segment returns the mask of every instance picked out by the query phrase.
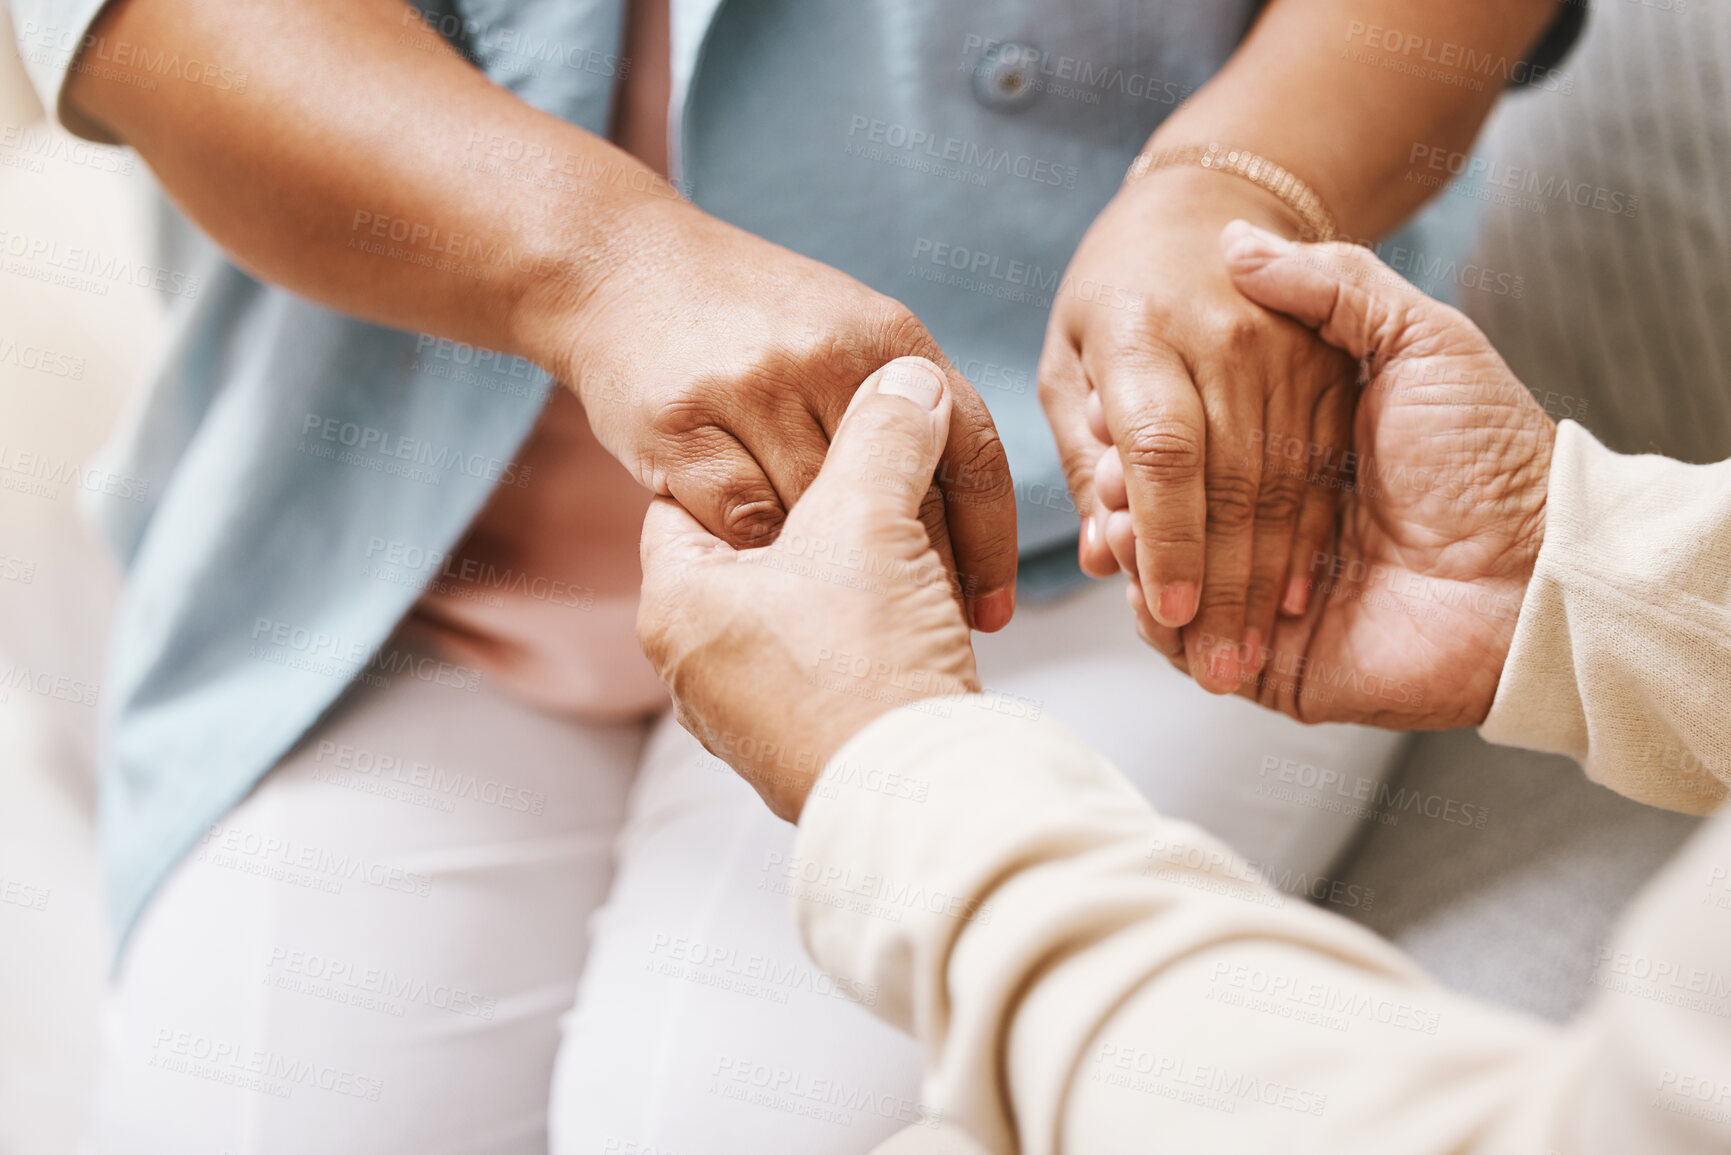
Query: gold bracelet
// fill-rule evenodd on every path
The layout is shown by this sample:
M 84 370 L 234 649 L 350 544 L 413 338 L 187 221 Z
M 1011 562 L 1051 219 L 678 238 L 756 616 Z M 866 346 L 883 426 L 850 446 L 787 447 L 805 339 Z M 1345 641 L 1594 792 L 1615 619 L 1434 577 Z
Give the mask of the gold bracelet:
M 1251 182 L 1279 199 L 1301 219 L 1302 227 L 1301 238 L 1308 241 L 1333 241 L 1339 234 L 1334 219 L 1322 200 L 1309 186 L 1288 170 L 1257 154 L 1212 143 L 1206 146 L 1192 145 L 1143 153 L 1135 159 L 1123 180 L 1126 186 L 1159 169 L 1191 165 L 1235 175 Z

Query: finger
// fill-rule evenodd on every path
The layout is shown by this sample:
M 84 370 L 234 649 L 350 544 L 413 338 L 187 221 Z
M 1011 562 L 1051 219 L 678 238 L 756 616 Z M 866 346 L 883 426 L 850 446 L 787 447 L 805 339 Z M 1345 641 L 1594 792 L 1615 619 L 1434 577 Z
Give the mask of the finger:
M 1279 613 L 1281 617 L 1302 617 L 1308 608 L 1312 591 L 1319 576 L 1318 565 L 1328 560 L 1323 546 L 1332 532 L 1339 494 L 1325 480 L 1306 484 L 1294 536 L 1294 545 L 1282 589 Z
M 1134 580 L 1139 580 L 1139 568 L 1135 559 L 1136 537 L 1120 455 L 1114 447 L 1105 451 L 1096 469 L 1093 486 L 1097 505 L 1091 520 L 1111 559 L 1113 568 L 1120 568 Z
M 1004 628 L 1014 616 L 1018 554 L 1016 494 L 1004 447 L 986 405 L 970 382 L 945 361 L 940 371 L 946 379 L 941 401 L 949 425 L 936 472 L 943 500 L 945 530 L 953 548 L 968 617 L 973 628 L 989 633 Z
M 1245 596 L 1245 676 L 1252 677 L 1259 672 L 1290 569 L 1296 524 L 1306 488 L 1305 472 L 1309 459 L 1310 414 L 1301 410 L 1301 392 L 1292 386 L 1266 390 L 1265 433 L 1261 441 L 1251 565 Z M 1298 462 L 1290 460 L 1292 448 L 1298 449 Z
M 1103 508 L 1112 511 L 1128 511 L 1130 507 L 1128 488 L 1125 477 L 1122 456 L 1116 447 L 1110 447 L 1103 452 L 1095 468 L 1093 479 L 1093 489 L 1096 499 Z
M 734 555 L 735 551 L 708 531 L 692 514 L 672 498 L 656 496 L 646 511 L 640 543 L 640 561 L 643 576 L 637 627 L 639 643 L 659 673 L 666 655 L 683 651 L 678 633 L 683 614 L 699 603 L 692 587 L 710 561 Z
M 1087 375 L 1075 346 L 1054 327 L 1048 334 L 1038 370 L 1038 395 L 1056 444 L 1067 485 L 1081 517 L 1085 518 L 1093 510 L 1092 476 L 1100 454 L 1108 445 L 1089 428 L 1088 407 L 1091 392 Z
M 677 458 L 666 472 L 668 494 L 686 508 L 706 530 L 735 548 L 753 548 L 773 543 L 785 520 L 786 507 L 755 457 L 730 433 L 713 425 L 691 430 L 674 448 Z
M 1132 612 L 1137 633 L 1143 642 L 1164 656 L 1183 672 L 1188 674 L 1188 667 L 1184 660 L 1184 648 L 1179 630 L 1158 624 L 1149 612 L 1139 583 L 1133 580 L 1126 583 L 1126 599 Z
M 1104 448 L 1095 469 L 1091 490 L 1094 502 L 1093 513 L 1085 520 L 1081 552 L 1082 568 L 1091 576 L 1098 578 L 1108 577 L 1122 568 L 1126 573 L 1135 574 L 1133 524 L 1128 512 L 1128 497 L 1124 482 L 1121 459 L 1115 448 Z
M 1318 574 L 1303 615 L 1278 618 L 1270 645 L 1270 654 L 1257 681 L 1255 699 L 1263 706 L 1307 723 L 1325 720 L 1326 678 L 1315 679 L 1307 656 L 1333 592 L 1328 575 L 1325 571 Z M 1331 522 L 1329 535 L 1323 540 L 1322 551 L 1332 557 L 1339 549 L 1337 528 Z
M 1427 296 L 1393 272 L 1365 247 L 1340 243 L 1307 245 L 1288 240 L 1239 220 L 1226 225 L 1221 240 L 1228 271 L 1240 293 L 1263 307 L 1287 314 L 1315 330 L 1324 341 L 1358 358 L 1392 355 L 1421 333 L 1451 330 L 1458 326 L 1477 332 L 1462 315 Z
M 1082 520 L 1081 536 L 1078 548 L 1078 558 L 1080 567 L 1087 576 L 1095 578 L 1107 578 L 1118 572 L 1122 562 L 1111 545 L 1108 529 L 1111 512 L 1096 500 L 1093 512 Z
M 922 357 L 902 357 L 873 373 L 856 391 L 832 441 L 822 469 L 795 512 L 801 521 L 833 538 L 845 533 L 850 541 L 863 540 L 868 530 L 920 519 L 952 426 L 953 412 L 949 382 L 939 367 Z
M 1138 355 L 1115 352 L 1102 363 L 1090 360 L 1087 368 L 1101 398 L 1107 424 L 1120 458 L 1134 527 L 1137 568 L 1152 615 L 1161 624 L 1178 628 L 1195 618 L 1203 582 L 1206 503 L 1204 476 L 1206 425 L 1201 399 L 1190 376 L 1175 354 L 1162 350 Z
M 1341 491 L 1341 465 L 1351 444 L 1352 428 L 1358 392 L 1355 380 L 1344 377 L 1328 387 L 1318 399 L 1312 420 L 1312 443 L 1319 447 L 1317 468 L 1308 472 L 1294 534 L 1294 542 L 1279 609 L 1282 615 L 1298 618 L 1306 613 L 1319 559 L 1326 563 L 1328 556 L 1325 547 L 1334 533 L 1336 512 Z
M 1136 535 L 1132 516 L 1127 510 L 1121 511 L 1115 510 L 1106 513 L 1102 532 L 1108 549 L 1116 565 L 1134 582 L 1140 583 L 1139 566 L 1136 559 Z M 1099 519 L 1102 511 L 1097 509 L 1095 517 Z
M 640 543 L 640 560 L 646 583 L 650 577 L 687 563 L 704 561 L 736 552 L 713 534 L 676 500 L 659 496 L 652 500 L 645 516 Z
M 1198 381 L 1200 395 L 1214 399 L 1208 409 L 1209 431 L 1204 472 L 1206 565 L 1199 609 L 1185 636 L 1188 656 L 1199 685 L 1214 693 L 1237 693 L 1247 673 L 1252 677 L 1246 611 L 1254 554 L 1260 492 L 1260 455 L 1252 437 L 1262 429 L 1261 388 L 1252 393 L 1224 388 L 1222 382 L 1204 377 Z
M 1089 389 L 1084 406 L 1085 416 L 1089 430 L 1102 445 L 1110 445 L 1110 433 L 1106 421 L 1103 404 L 1097 391 Z
M 765 414 L 744 414 L 731 431 L 758 463 L 777 495 L 783 509 L 791 509 L 816 477 L 827 454 L 830 439 L 815 417 L 804 404 L 787 404 Z

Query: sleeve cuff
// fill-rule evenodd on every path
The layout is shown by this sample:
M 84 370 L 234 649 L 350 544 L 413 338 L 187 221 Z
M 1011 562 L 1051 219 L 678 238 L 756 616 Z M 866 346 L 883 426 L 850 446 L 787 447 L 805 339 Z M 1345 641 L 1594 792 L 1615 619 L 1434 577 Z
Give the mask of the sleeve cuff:
M 1545 538 L 1523 601 L 1491 710 L 1478 731 L 1487 741 L 1570 756 L 1583 764 L 1591 778 L 1642 802 L 1698 813 L 1711 810 L 1724 798 L 1731 743 L 1721 724 L 1731 706 L 1725 699 L 1731 679 L 1731 638 L 1726 631 L 1725 551 L 1731 532 L 1731 463 L 1694 466 L 1656 455 L 1627 456 L 1612 452 L 1571 420 L 1559 425 L 1547 495 Z
M 1580 549 L 1578 515 L 1579 482 L 1592 449 L 1608 453 L 1576 423 L 1564 420 L 1558 427 L 1547 491 L 1545 537 L 1518 614 L 1515 629 L 1490 711 L 1478 730 L 1482 738 L 1493 743 L 1567 755 L 1583 761 L 1587 751 L 1587 731 L 1582 700 L 1571 657 L 1567 614 L 1561 589 L 1569 577 L 1569 562 Z

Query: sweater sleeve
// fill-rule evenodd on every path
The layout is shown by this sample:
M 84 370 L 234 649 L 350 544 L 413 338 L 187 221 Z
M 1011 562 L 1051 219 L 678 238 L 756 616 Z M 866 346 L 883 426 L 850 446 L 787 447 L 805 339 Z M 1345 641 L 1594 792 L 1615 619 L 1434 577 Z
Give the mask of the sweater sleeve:
M 1593 779 L 1638 801 L 1692 813 L 1707 813 L 1723 802 L 1731 779 L 1731 462 L 1695 466 L 1656 456 L 1626 456 L 1611 452 L 1572 421 L 1559 427 L 1547 497 L 1545 536 L 1492 708 L 1480 731 L 1488 741 L 1569 755 L 1579 760 Z
M 793 905 L 806 947 L 827 971 L 879 990 L 875 1013 L 917 1037 L 925 1049 L 927 1124 L 895 1141 L 897 1155 L 960 1151 L 958 1128 L 988 1153 L 1143 1155 L 1149 1150 L 1350 1155 L 1627 1155 L 1680 1155 L 1723 1150 L 1724 1126 L 1698 1096 L 1731 1092 L 1731 1054 L 1731 987 L 1721 960 L 1731 956 L 1731 910 L 1695 916 L 1712 864 L 1731 861 L 1731 823 L 1708 824 L 1714 836 L 1644 904 L 1630 931 L 1605 952 L 1598 1002 L 1565 1030 L 1445 992 L 1393 947 L 1358 926 L 1269 888 L 1250 867 L 1199 828 L 1158 815 L 1113 768 L 1053 721 L 1001 716 L 984 697 L 918 703 L 867 726 L 827 766 L 803 812 L 793 859 Z

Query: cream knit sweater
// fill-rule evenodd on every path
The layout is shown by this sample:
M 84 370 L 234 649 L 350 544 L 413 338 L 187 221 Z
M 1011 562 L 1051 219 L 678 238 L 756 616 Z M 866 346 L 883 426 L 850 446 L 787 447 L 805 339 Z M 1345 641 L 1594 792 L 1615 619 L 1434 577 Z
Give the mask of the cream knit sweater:
M 1002 717 L 979 698 L 931 702 L 887 716 L 857 735 L 825 770 L 834 789 L 813 791 L 797 834 L 795 911 L 808 949 L 824 968 L 880 990 L 876 1012 L 925 1044 L 930 1120 L 884 1147 L 884 1152 L 1002 1152 L 1395 1155 L 1665 1155 L 1731 1151 L 1731 810 L 1710 821 L 1638 902 L 1599 964 L 1595 1002 L 1562 1029 L 1452 995 L 1369 931 L 1275 891 L 1206 831 L 1157 815 L 1112 767 L 1055 722 Z M 1485 734 L 1491 740 L 1575 755 L 1594 778 L 1637 799 L 1701 813 L 1718 806 L 1731 782 L 1731 462 L 1706 467 L 1610 453 L 1577 425 L 1560 428 L 1548 499 L 1547 534 Z M 927 783 L 913 798 L 869 791 L 875 768 Z

